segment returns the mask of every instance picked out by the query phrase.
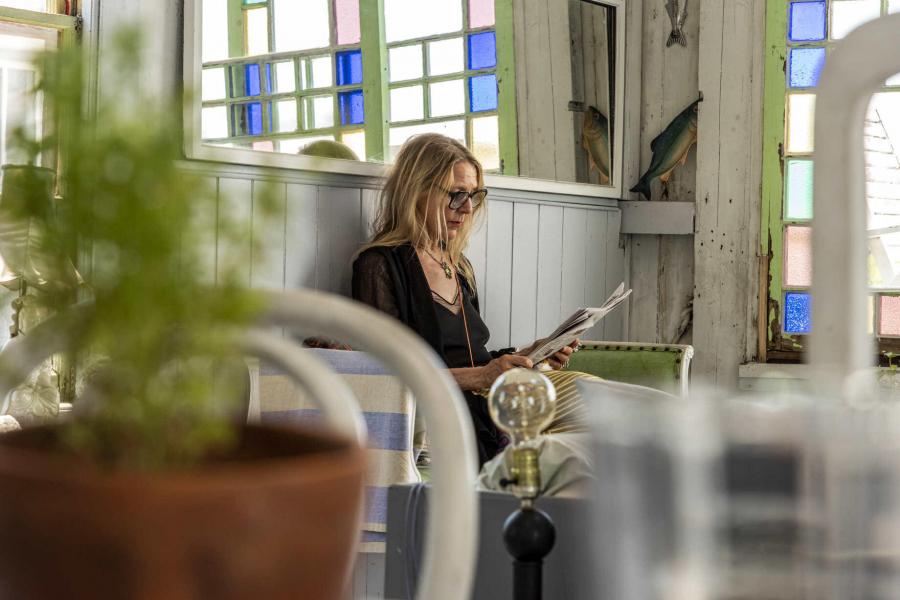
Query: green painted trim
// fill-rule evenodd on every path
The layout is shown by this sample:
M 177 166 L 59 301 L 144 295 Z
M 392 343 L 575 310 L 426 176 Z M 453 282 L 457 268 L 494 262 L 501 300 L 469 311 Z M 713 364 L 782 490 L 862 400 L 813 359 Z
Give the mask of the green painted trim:
M 501 165 L 501 174 L 514 176 L 519 174 L 516 102 L 515 53 L 513 27 L 513 0 L 495 0 L 495 28 L 497 55 L 497 66 L 496 71 L 498 86 L 499 137 Z
M 228 44 L 228 54 L 230 58 L 241 58 L 245 56 L 244 45 L 244 17 L 242 0 L 227 0 L 227 22 Z
M 21 24 L 55 29 L 60 30 L 75 30 L 77 19 L 72 16 L 19 9 L 4 7 L 0 7 L 0 20 Z
M 361 36 L 360 47 L 362 51 L 363 73 L 364 119 L 366 146 L 366 160 L 384 162 L 388 159 L 388 61 L 384 21 L 382 17 L 384 0 L 362 0 L 360 4 L 360 16 Z M 335 113 L 336 121 L 340 121 L 340 115 Z
M 766 13 L 763 136 L 762 190 L 760 243 L 762 256 L 770 256 L 768 296 L 781 308 L 783 291 L 782 245 L 784 161 L 782 156 L 785 127 L 785 63 L 787 52 L 787 22 L 788 0 L 767 0 Z M 770 324 L 777 314 L 769 302 L 766 323 L 768 346 L 773 343 Z

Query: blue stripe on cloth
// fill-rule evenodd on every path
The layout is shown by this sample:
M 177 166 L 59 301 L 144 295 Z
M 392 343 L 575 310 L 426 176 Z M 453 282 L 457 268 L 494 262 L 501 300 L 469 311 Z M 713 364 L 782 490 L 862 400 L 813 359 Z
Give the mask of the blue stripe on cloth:
M 334 350 L 314 348 L 305 350 L 313 353 L 318 358 L 324 361 L 337 373 L 355 375 L 394 375 L 387 369 L 378 361 L 367 353 L 358 351 Z M 260 375 L 286 375 L 286 371 L 266 361 L 260 364 Z
M 402 413 L 363 412 L 368 432 L 368 447 L 383 450 L 410 451 L 410 415 Z M 261 422 L 266 423 L 320 423 L 322 418 L 321 411 L 317 409 L 295 409 L 280 411 L 266 411 L 261 414 Z
M 366 486 L 366 515 L 364 521 L 368 523 L 373 523 L 386 524 L 387 520 L 388 487 L 383 487 Z

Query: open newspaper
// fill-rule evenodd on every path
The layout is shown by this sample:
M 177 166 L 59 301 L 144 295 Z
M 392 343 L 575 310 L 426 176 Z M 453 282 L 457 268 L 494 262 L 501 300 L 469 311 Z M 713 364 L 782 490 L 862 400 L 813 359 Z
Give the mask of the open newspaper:
M 631 289 L 625 290 L 623 281 L 601 307 L 595 308 L 580 308 L 567 319 L 552 333 L 544 339 L 543 343 L 533 350 L 528 356 L 535 364 L 546 359 L 579 337 L 585 332 L 595 326 L 595 324 L 626 299 L 631 293 Z

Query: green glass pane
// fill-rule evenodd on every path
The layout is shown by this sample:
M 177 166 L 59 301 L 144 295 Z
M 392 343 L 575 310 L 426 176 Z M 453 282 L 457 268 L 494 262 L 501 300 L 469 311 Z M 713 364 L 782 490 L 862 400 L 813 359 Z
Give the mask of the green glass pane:
M 786 220 L 807 220 L 812 219 L 813 213 L 813 162 L 808 160 L 787 160 L 785 192 L 785 204 L 784 215 Z

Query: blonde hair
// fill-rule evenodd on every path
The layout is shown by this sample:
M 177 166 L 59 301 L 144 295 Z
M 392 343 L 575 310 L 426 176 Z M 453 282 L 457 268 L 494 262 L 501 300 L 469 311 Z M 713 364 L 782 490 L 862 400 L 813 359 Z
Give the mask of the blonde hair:
M 449 190 L 454 180 L 453 168 L 460 162 L 470 163 L 476 171 L 478 189 L 484 187 L 483 170 L 481 164 L 462 143 L 434 132 L 414 136 L 405 142 L 398 153 L 381 192 L 374 227 L 375 233 L 371 241 L 363 246 L 360 251 L 377 246 L 396 246 L 409 243 L 415 248 L 429 248 L 447 237 L 447 227 L 443 209 L 438 211 L 438 239 L 434 239 L 427 226 L 430 199 L 438 194 L 449 202 L 445 190 Z M 471 266 L 462 254 L 462 250 L 466 247 L 476 216 L 481 216 L 486 202 L 473 209 L 471 218 L 464 220 L 454 239 L 449 241 L 446 250 L 451 260 L 470 285 L 474 286 L 474 277 Z

